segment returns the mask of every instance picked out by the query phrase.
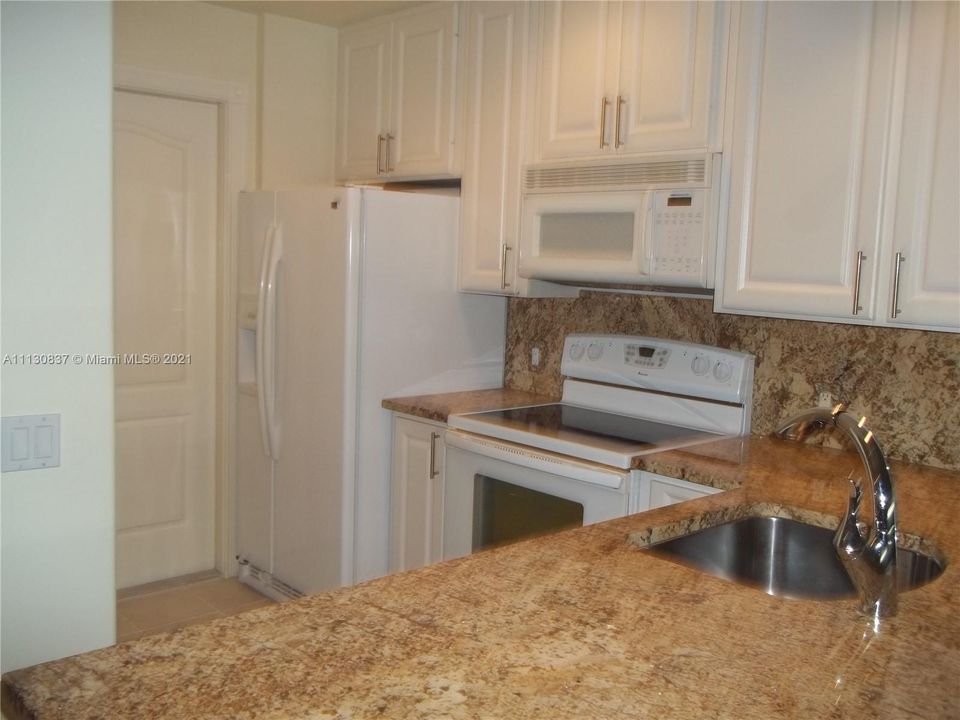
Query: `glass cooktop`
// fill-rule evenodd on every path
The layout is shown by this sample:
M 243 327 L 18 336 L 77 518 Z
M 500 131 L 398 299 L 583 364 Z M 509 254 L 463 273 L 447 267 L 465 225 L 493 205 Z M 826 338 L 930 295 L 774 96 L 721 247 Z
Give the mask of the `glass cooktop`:
M 633 456 L 714 439 L 719 435 L 683 427 L 571 405 L 558 403 L 545 405 L 514 408 L 455 416 L 450 417 L 450 426 L 521 444 L 529 445 L 621 467 L 628 467 Z

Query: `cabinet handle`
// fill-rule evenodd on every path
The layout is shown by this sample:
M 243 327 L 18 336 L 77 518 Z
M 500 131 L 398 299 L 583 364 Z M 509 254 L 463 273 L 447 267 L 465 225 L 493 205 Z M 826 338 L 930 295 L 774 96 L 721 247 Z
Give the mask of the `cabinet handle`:
M 501 280 L 500 285 L 501 289 L 505 289 L 511 286 L 507 281 L 507 253 L 513 249 L 506 245 L 502 246 L 501 269 Z
M 857 256 L 857 263 L 855 279 L 853 305 L 852 315 L 857 315 L 863 309 L 859 303 L 861 283 L 862 267 L 863 261 L 867 259 L 865 255 L 862 251 L 858 251 Z
M 431 432 L 429 468 L 429 478 L 434 479 L 439 473 L 435 466 L 436 452 L 436 440 L 440 438 L 440 434 L 435 432 Z
M 601 125 L 600 130 L 600 150 L 605 148 L 610 144 L 605 141 L 606 120 L 607 108 L 610 103 L 604 95 L 601 101 L 601 116 L 600 121 Z
M 614 147 L 617 149 L 625 144 L 621 139 L 621 118 L 622 114 L 621 111 L 626 102 L 619 94 L 617 97 L 617 104 L 615 118 L 615 140 Z
M 388 173 L 393 171 L 395 169 L 391 166 L 390 159 L 391 155 L 390 150 L 390 142 L 396 138 L 388 132 L 386 136 L 385 159 L 385 171 Z
M 377 153 L 376 170 L 376 174 L 380 175 L 383 171 L 382 168 L 382 149 L 384 141 L 384 137 L 382 134 L 378 134 L 377 139 Z
M 901 309 L 898 307 L 899 303 L 899 290 L 901 265 L 905 258 L 901 252 L 897 252 L 895 256 L 892 303 L 891 308 L 891 319 L 895 319 L 901 313 Z

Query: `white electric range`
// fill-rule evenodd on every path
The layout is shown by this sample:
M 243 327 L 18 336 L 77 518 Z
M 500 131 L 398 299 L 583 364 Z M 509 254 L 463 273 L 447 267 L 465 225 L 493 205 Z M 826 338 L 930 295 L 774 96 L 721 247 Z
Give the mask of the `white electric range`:
M 565 339 L 561 372 L 565 377 L 561 402 L 449 416 L 446 437 L 443 530 L 443 558 L 448 559 L 544 532 L 602 521 L 647 509 L 651 506 L 651 475 L 632 468 L 635 457 L 750 433 L 754 357 L 748 354 L 712 347 L 646 337 L 595 335 L 570 335 Z M 676 480 L 676 498 L 704 494 L 684 489 L 688 484 Z

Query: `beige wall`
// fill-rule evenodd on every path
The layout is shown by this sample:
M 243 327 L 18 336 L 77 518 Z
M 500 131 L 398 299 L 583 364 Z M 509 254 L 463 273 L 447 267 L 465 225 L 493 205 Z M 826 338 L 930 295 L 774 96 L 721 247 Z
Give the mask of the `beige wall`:
M 247 149 L 247 187 L 254 188 L 257 155 L 256 130 L 258 18 L 252 14 L 225 9 L 199 2 L 114 2 L 114 63 L 200 78 L 241 83 L 250 90 Z
M 212 80 L 244 83 L 250 93 L 247 153 L 248 176 L 246 186 L 250 189 L 298 186 L 332 181 L 336 86 L 336 31 L 331 28 L 271 15 L 258 15 L 198 2 L 122 2 L 114 3 L 114 45 L 115 63 Z
M 74 363 L 73 355 L 112 353 L 111 118 L 111 21 L 109 4 L 96 2 L 8 2 L 2 2 L 2 254 L 2 354 L 68 353 L 70 361 L 56 365 L 4 364 L 2 368 L 2 415 L 61 413 L 61 463 L 57 468 L 5 473 L 2 478 L 2 616 L 0 639 L 3 671 L 111 645 L 115 638 L 114 536 L 113 367 Z
M 334 162 L 337 47 L 337 31 L 332 28 L 272 15 L 263 15 L 260 147 L 261 151 L 260 188 L 268 189 L 333 182 Z

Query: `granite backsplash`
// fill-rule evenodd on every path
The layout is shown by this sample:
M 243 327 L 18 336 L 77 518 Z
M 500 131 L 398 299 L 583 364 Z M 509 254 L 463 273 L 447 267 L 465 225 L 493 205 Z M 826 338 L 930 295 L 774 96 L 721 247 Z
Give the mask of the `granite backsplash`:
M 856 411 L 867 416 L 888 457 L 960 471 L 960 338 L 957 334 L 766 318 L 713 313 L 711 300 L 585 292 L 577 299 L 510 299 L 508 312 L 505 381 L 506 387 L 557 396 L 561 393 L 560 363 L 564 336 L 571 333 L 608 333 L 642 335 L 700 343 L 748 352 L 756 356 L 752 430 L 755 435 L 768 435 L 782 418 L 815 404 L 818 390 L 826 390 Z M 530 365 L 530 351 L 535 345 L 541 349 L 541 364 L 535 368 Z

